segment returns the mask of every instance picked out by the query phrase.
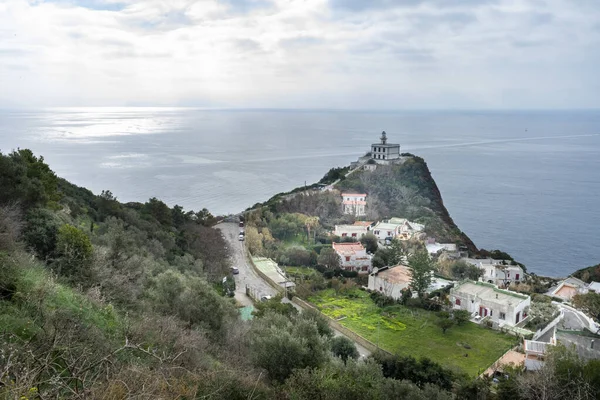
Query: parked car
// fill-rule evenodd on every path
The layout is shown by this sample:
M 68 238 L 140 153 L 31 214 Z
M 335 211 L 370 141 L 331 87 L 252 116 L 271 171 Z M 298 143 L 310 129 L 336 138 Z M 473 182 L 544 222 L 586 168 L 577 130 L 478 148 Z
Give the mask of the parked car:
M 235 274 L 239 274 L 239 269 L 236 267 L 231 267 L 232 274 L 237 275 Z
M 244 227 L 244 222 L 242 221 L 239 222 L 239 227 L 243 227 L 242 228 Z
M 272 296 L 270 295 L 265 295 L 260 297 L 262 298 L 260 299 L 262 302 L 267 301 L 272 299 Z
M 241 234 L 239 236 L 239 241 L 244 241 L 244 236 L 245 235 Z

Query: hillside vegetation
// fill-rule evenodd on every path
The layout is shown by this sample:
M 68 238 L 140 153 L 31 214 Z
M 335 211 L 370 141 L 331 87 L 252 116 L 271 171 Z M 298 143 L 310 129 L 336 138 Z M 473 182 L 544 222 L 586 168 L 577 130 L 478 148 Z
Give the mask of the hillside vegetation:
M 317 382 L 330 382 L 317 389 L 327 398 L 344 398 L 357 389 L 345 388 L 344 377 L 368 376 L 369 384 L 359 390 L 356 398 L 388 399 L 398 386 L 413 399 L 431 398 L 414 384 L 384 377 L 379 363 L 356 363 L 345 354 L 344 363 L 332 353 L 332 343 L 337 343 L 335 349 L 350 348 L 332 340 L 332 333 L 319 313 L 288 314 L 288 307 L 267 303 L 252 322 L 242 322 L 233 300 L 223 295 L 221 281 L 229 272 L 229 253 L 220 231 L 213 228 L 216 220 L 207 210 L 185 211 L 179 206 L 171 207 L 154 197 L 144 203 L 121 204 L 109 190 L 97 195 L 57 177 L 44 160 L 27 149 L 0 156 L 0 399 L 96 398 L 101 399 L 191 399 L 195 398 L 234 399 L 313 398 Z M 427 392 L 447 398 L 451 394 L 433 386 Z M 324 374 L 338 374 L 333 380 Z
M 570 353 L 561 353 L 553 365 L 562 367 L 522 382 L 518 371 L 495 396 L 490 390 L 489 381 L 471 379 L 459 371 L 451 371 L 428 359 L 376 354 L 361 361 L 352 341 L 334 336 L 322 314 L 313 310 L 300 313 L 277 297 L 258 306 L 253 321 L 242 321 L 233 300 L 223 295 L 222 278 L 229 275 L 229 254 L 223 237 L 214 225 L 218 220 L 205 209 L 195 212 L 169 206 L 154 197 L 143 203 L 120 203 L 109 190 L 97 195 L 57 177 L 46 163 L 27 149 L 0 155 L 0 399 L 312 399 L 413 399 L 539 399 L 538 382 L 552 375 L 553 388 L 583 388 L 581 399 L 596 398 L 598 363 L 579 361 Z M 290 245 L 285 257 L 305 258 L 306 254 L 294 250 L 294 243 L 306 237 L 318 235 L 314 217 L 291 212 L 281 220 L 267 209 L 254 216 L 267 226 L 255 230 L 262 246 L 277 239 Z M 333 205 L 321 207 L 317 203 L 307 205 L 324 214 Z

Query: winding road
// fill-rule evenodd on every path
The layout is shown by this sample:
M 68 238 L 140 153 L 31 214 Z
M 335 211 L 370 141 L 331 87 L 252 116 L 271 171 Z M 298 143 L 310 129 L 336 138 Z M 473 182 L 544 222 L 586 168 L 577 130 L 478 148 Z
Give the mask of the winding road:
M 246 288 L 248 285 L 249 289 L 258 295 L 254 296 L 258 298 L 265 295 L 275 296 L 278 292 L 267 282 L 258 275 L 252 266 L 248 262 L 244 242 L 239 240 L 239 234 L 241 229 L 237 223 L 223 222 L 216 225 L 217 229 L 221 230 L 223 236 L 227 242 L 228 246 L 231 251 L 232 265 L 239 269 L 239 274 L 234 275 L 236 286 L 235 299 L 244 306 L 253 305 L 252 299 L 246 295 Z M 369 356 L 371 352 L 359 344 L 354 342 L 360 354 L 361 358 Z M 290 303 L 300 311 L 303 311 L 300 307 L 285 298 L 281 302 Z M 335 336 L 341 336 L 348 337 L 332 327 Z

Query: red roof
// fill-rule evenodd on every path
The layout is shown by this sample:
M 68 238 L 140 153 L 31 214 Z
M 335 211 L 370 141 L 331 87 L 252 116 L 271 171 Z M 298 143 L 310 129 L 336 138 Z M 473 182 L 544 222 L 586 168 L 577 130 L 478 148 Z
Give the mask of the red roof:
M 361 252 L 365 250 L 364 246 L 359 242 L 350 242 L 348 243 L 332 243 L 332 246 L 335 251 L 342 254 L 347 255 L 351 255 L 356 253 L 357 252 Z

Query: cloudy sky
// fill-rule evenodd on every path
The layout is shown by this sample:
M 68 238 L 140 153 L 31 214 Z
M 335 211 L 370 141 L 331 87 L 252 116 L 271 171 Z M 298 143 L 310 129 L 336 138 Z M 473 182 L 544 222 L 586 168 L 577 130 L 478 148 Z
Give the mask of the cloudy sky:
M 0 107 L 157 105 L 162 106 L 387 109 L 505 108 L 600 108 L 600 0 L 194 0 L 0 0 Z

